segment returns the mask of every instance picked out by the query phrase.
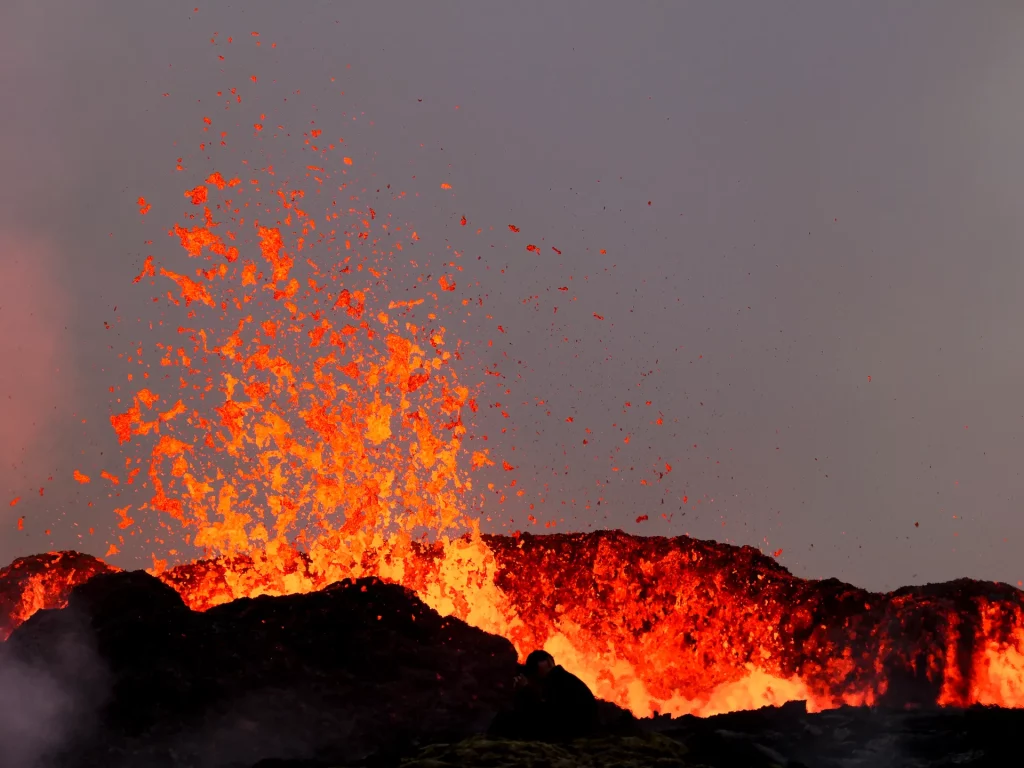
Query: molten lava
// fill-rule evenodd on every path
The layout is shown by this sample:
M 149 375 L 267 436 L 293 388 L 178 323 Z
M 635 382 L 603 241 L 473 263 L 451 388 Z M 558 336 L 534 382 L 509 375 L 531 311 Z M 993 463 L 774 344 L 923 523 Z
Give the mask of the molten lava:
M 321 139 L 319 129 L 309 131 L 308 193 L 279 180 L 272 166 L 235 179 L 213 171 L 184 191 L 188 214 L 167 233 L 179 250 L 147 258 L 134 282 L 152 285 L 168 314 L 151 325 L 156 338 L 127 352 L 130 388 L 117 390 L 112 426 L 127 452 L 124 467 L 101 474 L 114 497 L 143 486 L 146 500 L 117 508 L 120 531 L 107 556 L 143 538 L 156 551 L 153 570 L 197 611 L 247 595 L 305 593 L 344 578 L 372 575 L 407 586 L 434 609 L 511 639 L 520 653 L 544 646 L 604 697 L 645 716 L 653 712 L 710 714 L 803 698 L 814 708 L 877 702 L 1024 705 L 1024 622 L 1021 593 L 1007 587 L 968 582 L 875 595 L 835 581 L 804 582 L 756 551 L 680 538 L 638 538 L 615 532 L 546 536 L 484 537 L 471 510 L 479 501 L 470 474 L 494 464 L 486 449 L 468 450 L 467 424 L 487 375 L 471 375 L 464 344 L 450 340 L 460 312 L 472 324 L 483 299 L 470 297 L 457 251 L 429 265 L 413 248 L 419 234 L 366 204 L 349 177 L 353 159 L 330 160 L 335 144 Z M 85 555 L 59 553 L 18 560 L 0 574 L 0 631 L 5 637 L 35 611 L 62 605 L 70 588 L 109 567 Z M 184 550 L 206 553 L 199 561 L 167 567 Z
M 966 580 L 876 595 L 833 580 L 817 582 L 798 579 L 756 550 L 688 539 L 638 538 L 619 532 L 510 537 L 468 537 L 441 544 L 367 550 L 347 570 L 348 575 L 379 573 L 414 590 L 435 609 L 511 639 L 520 652 L 543 646 L 587 681 L 600 695 L 645 716 L 653 712 L 711 714 L 805 699 L 813 710 L 846 704 L 1024 706 L 1024 595 L 1015 588 Z M 341 568 L 327 574 L 308 556 L 295 550 L 260 552 L 175 566 L 160 575 L 197 611 L 244 596 L 304 592 L 320 588 L 342 575 Z M 36 609 L 62 606 L 71 587 L 108 567 L 89 556 L 64 553 L 21 559 L 0 573 L 0 606 L 7 615 L 6 634 Z

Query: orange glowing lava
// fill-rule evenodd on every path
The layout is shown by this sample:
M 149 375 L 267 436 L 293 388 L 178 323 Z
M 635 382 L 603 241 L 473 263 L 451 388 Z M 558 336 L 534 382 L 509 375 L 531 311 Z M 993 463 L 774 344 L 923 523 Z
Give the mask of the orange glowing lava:
M 373 575 L 405 585 L 435 609 L 512 640 L 521 654 L 544 646 L 603 696 L 645 716 L 654 712 L 707 715 L 805 699 L 812 709 L 918 698 L 948 704 L 1024 702 L 1021 604 L 974 596 L 942 601 L 925 594 L 878 596 L 843 585 L 827 588 L 797 579 L 761 553 L 679 539 L 638 539 L 619 534 L 511 538 L 481 536 L 470 509 L 473 469 L 493 463 L 486 451 L 465 451 L 463 415 L 480 383 L 463 384 L 439 318 L 454 306 L 456 261 L 439 276 L 417 275 L 430 302 L 390 300 L 387 280 L 400 260 L 398 226 L 364 205 L 340 209 L 336 199 L 284 187 L 270 191 L 273 177 L 255 177 L 250 184 L 279 207 L 246 218 L 246 203 L 225 196 L 240 184 L 213 173 L 205 186 L 186 190 L 200 223 L 171 230 L 187 256 L 203 265 L 143 271 L 184 317 L 177 343 L 162 345 L 160 368 L 173 374 L 136 391 L 127 410 L 111 418 L 120 439 L 150 445 L 144 465 L 153 496 L 134 513 L 143 521 L 157 514 L 174 536 L 203 549 L 212 560 L 167 569 L 161 560 L 153 568 L 198 611 L 239 597 L 311 591 L 343 578 Z M 959 618 L 963 612 L 981 617 L 969 627 Z
M 463 346 L 443 320 L 463 310 L 458 253 L 430 267 L 406 257 L 418 233 L 364 203 L 348 176 L 358 164 L 348 157 L 331 158 L 332 143 L 304 173 L 308 189 L 295 188 L 270 166 L 237 179 L 214 172 L 183 184 L 185 219 L 170 226 L 167 253 L 147 256 L 135 282 L 153 288 L 167 311 L 150 344 L 130 349 L 131 385 L 119 389 L 111 425 L 129 456 L 91 485 L 146 487 L 144 503 L 117 508 L 119 535 L 107 554 L 114 554 L 134 536 L 152 543 L 154 571 L 198 611 L 247 595 L 305 593 L 344 578 L 372 575 L 410 587 L 434 609 L 510 639 L 521 654 L 544 646 L 599 694 L 644 716 L 653 712 L 711 714 L 803 699 L 813 708 L 884 701 L 903 686 L 943 704 L 993 703 L 1024 707 L 1024 619 L 1020 592 L 961 585 L 940 596 L 923 589 L 877 596 L 836 582 L 804 582 L 754 550 L 679 539 L 637 538 L 614 532 L 543 537 L 483 537 L 476 518 L 473 472 L 503 461 L 467 444 L 467 424 L 483 382 L 468 377 Z M 97 561 L 74 565 L 72 555 L 53 555 L 43 565 L 15 565 L 0 574 L 10 593 L 0 607 L 4 635 L 39 608 L 61 606 L 70 587 L 106 567 Z M 184 548 L 205 553 L 204 559 L 168 567 Z M 138 197 L 140 214 L 151 214 L 151 204 Z M 417 298 L 397 288 L 404 283 L 417 287 Z
M 521 653 L 546 646 L 590 683 L 599 694 L 645 715 L 653 711 L 711 713 L 802 698 L 830 704 L 769 655 L 705 661 L 712 668 L 696 676 L 691 664 L 675 684 L 664 673 L 683 661 L 657 652 L 659 633 L 628 649 L 613 632 L 562 598 L 545 570 L 533 571 L 538 582 L 509 590 L 498 585 L 517 571 L 486 544 L 472 515 L 472 470 L 493 463 L 486 450 L 465 451 L 463 416 L 481 382 L 461 383 L 459 344 L 449 350 L 448 329 L 437 319 L 457 309 L 458 262 L 445 263 L 441 275 L 420 272 L 415 278 L 427 300 L 394 301 L 388 293 L 402 259 L 402 241 L 413 243 L 418 235 L 353 199 L 346 193 L 346 160 L 332 173 L 326 157 L 317 164 L 317 185 L 309 193 L 280 183 L 269 170 L 244 181 L 215 173 L 183 192 L 193 209 L 169 233 L 182 249 L 164 264 L 149 256 L 140 278 L 154 287 L 180 318 L 174 340 L 157 342 L 161 375 L 145 378 L 110 420 L 120 440 L 145 449 L 127 464 L 145 471 L 151 496 L 128 516 L 122 508 L 122 538 L 162 524 L 171 539 L 204 551 L 217 565 L 167 567 L 167 560 L 154 557 L 154 571 L 177 587 L 191 606 L 201 610 L 237 597 L 310 591 L 349 576 L 375 575 L 411 587 L 433 608 L 512 639 Z M 632 582 L 623 580 L 613 590 L 619 597 L 615 610 L 628 610 Z M 546 596 L 558 604 L 554 614 L 534 602 Z

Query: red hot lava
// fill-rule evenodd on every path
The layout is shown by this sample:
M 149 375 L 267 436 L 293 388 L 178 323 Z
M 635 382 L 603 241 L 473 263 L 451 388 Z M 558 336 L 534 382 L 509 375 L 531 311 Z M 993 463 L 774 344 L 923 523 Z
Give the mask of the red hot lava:
M 354 160 L 330 161 L 340 143 L 314 129 L 305 135 L 307 193 L 278 178 L 272 166 L 248 172 L 245 180 L 210 172 L 185 191 L 187 217 L 169 230 L 176 256 L 147 257 L 135 282 L 152 285 L 167 314 L 153 326 L 157 340 L 131 349 L 128 392 L 116 388 L 111 424 L 127 452 L 124 468 L 101 473 L 113 496 L 142 487 L 150 498 L 116 510 L 120 532 L 107 554 L 114 555 L 135 536 L 181 560 L 175 545 L 209 553 L 209 558 L 169 568 L 154 555 L 154 571 L 197 611 L 244 596 L 308 592 L 343 578 L 373 575 L 405 585 L 435 609 L 512 640 L 520 653 L 544 646 L 606 698 L 638 713 L 709 714 L 803 699 L 813 708 L 888 702 L 1024 706 L 1024 625 L 1021 592 L 1004 586 L 964 581 L 878 595 L 834 581 L 802 581 L 753 549 L 675 538 L 638 538 L 615 532 L 547 536 L 485 537 L 468 511 L 478 500 L 470 473 L 495 464 L 486 450 L 468 450 L 465 440 L 482 381 L 501 374 L 490 366 L 475 377 L 445 324 L 478 323 L 482 297 L 467 296 L 459 252 L 452 250 L 431 266 L 412 252 L 420 235 L 366 204 L 349 176 Z M 109 567 L 86 554 L 58 553 L 21 559 L 0 572 L 0 630 L 5 637 L 36 610 L 61 606 L 70 588 Z M 140 214 L 152 207 L 139 198 Z
M 876 595 L 833 580 L 801 580 L 755 550 L 685 538 L 638 538 L 617 531 L 585 534 L 457 539 L 445 545 L 413 545 L 404 553 L 364 553 L 362 564 L 351 566 L 350 575 L 378 572 L 413 589 L 438 610 L 509 637 L 521 652 L 545 646 L 604 696 L 638 713 L 709 714 L 804 699 L 813 710 L 845 704 L 1024 706 L 1024 600 L 1021 592 L 1008 586 L 964 580 Z M 322 588 L 331 580 L 306 555 L 293 551 L 288 559 L 259 553 L 179 565 L 160 574 L 197 611 L 249 594 L 278 594 Z M 37 609 L 62 606 L 70 587 L 107 568 L 102 562 L 73 552 L 23 558 L 0 572 L 0 614 L 5 635 Z

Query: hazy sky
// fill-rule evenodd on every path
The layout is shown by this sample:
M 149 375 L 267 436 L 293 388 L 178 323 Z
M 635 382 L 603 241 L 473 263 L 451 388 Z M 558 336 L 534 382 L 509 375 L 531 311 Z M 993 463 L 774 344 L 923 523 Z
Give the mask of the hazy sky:
M 1024 137 L 1024 7 L 1017 3 L 660 3 L 110 2 L 7 0 L 0 11 L 0 203 L 0 492 L 22 501 L 0 513 L 0 561 L 59 546 L 103 554 L 115 519 L 98 488 L 82 488 L 70 474 L 119 464 L 107 388 L 125 377 L 117 355 L 143 336 L 127 327 L 154 317 L 150 292 L 133 285 L 147 240 L 161 234 L 182 214 L 182 194 L 208 166 L 176 174 L 175 158 L 196 150 L 215 91 L 242 83 L 257 69 L 268 82 L 252 102 L 275 120 L 341 131 L 356 161 L 385 183 L 429 179 L 430 191 L 402 208 L 430 248 L 456 247 L 513 265 L 489 286 L 489 312 L 509 330 L 502 342 L 521 365 L 516 402 L 540 398 L 594 430 L 597 447 L 582 447 L 575 427 L 526 407 L 515 412 L 516 432 L 495 448 L 514 452 L 531 499 L 549 484 L 538 519 L 564 518 L 555 531 L 617 526 L 636 533 L 697 536 L 784 550 L 779 560 L 800 576 L 841 578 L 874 589 L 967 576 L 1008 581 L 1023 579 L 1024 307 L 1016 302 L 1022 283 Z M 648 491 L 629 478 L 602 489 L 620 433 L 611 424 L 632 424 L 633 442 L 621 459 L 640 468 L 671 461 L 673 484 Z M 547 306 L 523 300 L 553 290 L 570 276 L 585 281 L 578 312 L 554 325 Z M 651 400 L 667 424 L 656 429 L 621 408 L 627 400 Z M 528 529 L 522 507 L 490 508 L 507 526 Z M 459 214 L 493 232 L 474 238 L 456 226 Z M 544 238 L 544 258 L 526 259 L 523 244 Z M 560 503 L 604 497 L 600 511 Z M 240 136 L 226 173 L 251 149 Z M 134 204 L 141 194 L 155 207 L 144 220 Z M 438 178 L 451 179 L 453 195 L 438 195 Z

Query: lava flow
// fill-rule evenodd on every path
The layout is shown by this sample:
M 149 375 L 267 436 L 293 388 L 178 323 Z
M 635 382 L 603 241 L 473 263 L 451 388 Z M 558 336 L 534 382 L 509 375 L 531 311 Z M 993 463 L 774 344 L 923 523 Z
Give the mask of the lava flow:
M 804 699 L 813 710 L 845 704 L 1024 706 L 1024 600 L 1020 591 L 1007 586 L 966 580 L 876 595 L 833 580 L 818 582 L 799 579 L 755 550 L 689 539 L 639 538 L 616 531 L 587 534 L 465 537 L 438 544 L 368 550 L 345 570 L 350 575 L 377 573 L 411 588 L 436 609 L 510 638 L 521 652 L 542 645 L 585 679 L 598 694 L 645 716 L 654 712 L 706 715 Z M 197 611 L 244 596 L 317 590 L 343 574 L 324 571 L 304 552 L 277 550 L 182 564 L 160 574 Z M 4 636 L 37 609 L 62 606 L 71 587 L 110 567 L 84 554 L 61 553 L 20 559 L 0 573 L 0 631 Z
M 348 577 L 372 575 L 407 586 L 433 608 L 510 639 L 521 654 L 544 646 L 603 696 L 637 713 L 711 714 L 803 699 L 816 709 L 848 704 L 993 704 L 1024 707 L 1024 596 L 1006 586 L 963 581 L 878 595 L 839 583 L 802 581 L 757 551 L 689 539 L 639 538 L 620 533 L 486 536 L 471 510 L 481 502 L 471 474 L 494 464 L 486 449 L 470 450 L 467 424 L 491 366 L 475 377 L 445 320 L 483 305 L 465 286 L 457 251 L 432 265 L 408 257 L 420 236 L 366 204 L 348 180 L 349 157 L 329 171 L 335 145 L 313 130 L 305 138 L 318 160 L 304 171 L 310 193 L 279 183 L 270 166 L 241 179 L 212 173 L 184 192 L 190 212 L 168 233 L 178 248 L 161 259 L 149 255 L 135 281 L 155 287 L 168 317 L 150 324 L 156 341 L 132 346 L 128 390 L 112 387 L 116 401 L 111 423 L 127 454 L 123 468 L 102 473 L 113 497 L 145 488 L 146 500 L 116 509 L 120 531 L 107 557 L 143 539 L 155 551 L 153 570 L 197 611 L 244 596 L 304 593 Z M 0 633 L 4 638 L 35 611 L 63 605 L 70 588 L 111 567 L 85 554 L 54 553 L 18 560 L 0 573 Z M 167 567 L 187 552 L 206 553 L 202 559 Z

